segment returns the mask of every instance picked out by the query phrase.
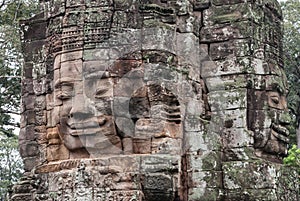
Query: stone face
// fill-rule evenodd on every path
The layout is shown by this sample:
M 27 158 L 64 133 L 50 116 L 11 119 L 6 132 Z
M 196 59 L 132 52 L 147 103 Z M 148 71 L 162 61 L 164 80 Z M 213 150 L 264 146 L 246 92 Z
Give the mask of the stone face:
M 298 192 L 295 176 L 280 164 L 286 153 L 288 138 L 287 126 L 290 120 L 287 111 L 286 100 L 287 86 L 282 67 L 281 50 L 282 29 L 280 23 L 282 19 L 281 12 L 275 0 L 262 1 L 226 0 L 159 1 L 101 0 L 49 0 L 40 2 L 42 13 L 20 23 L 23 31 L 23 49 L 25 58 L 24 75 L 22 82 L 22 109 L 21 130 L 19 138 L 21 155 L 24 159 L 25 173 L 21 181 L 15 185 L 11 200 L 78 200 L 82 201 L 105 200 L 172 201 L 229 200 L 295 200 Z

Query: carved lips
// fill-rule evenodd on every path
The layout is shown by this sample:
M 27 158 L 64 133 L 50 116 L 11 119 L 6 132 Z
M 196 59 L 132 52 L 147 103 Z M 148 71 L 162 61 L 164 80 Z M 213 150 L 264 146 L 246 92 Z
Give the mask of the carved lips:
M 69 131 L 68 133 L 73 136 L 88 135 L 95 134 L 99 132 L 101 132 L 101 130 L 105 130 L 107 129 L 102 127 L 107 123 L 107 118 L 105 117 L 92 117 L 92 118 L 81 120 L 79 120 L 75 121 L 74 119 L 70 119 L 66 122 L 67 130 Z
M 289 141 L 289 137 L 288 139 L 289 133 L 289 132 L 287 128 L 283 126 L 274 124 L 275 123 L 272 123 L 271 128 L 272 130 L 271 131 L 274 136 L 278 139 L 282 141 L 288 143 Z

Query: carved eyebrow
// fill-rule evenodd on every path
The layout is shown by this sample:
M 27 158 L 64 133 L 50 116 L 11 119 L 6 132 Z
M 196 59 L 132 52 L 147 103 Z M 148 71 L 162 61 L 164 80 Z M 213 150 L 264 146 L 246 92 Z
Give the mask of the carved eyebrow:
M 63 85 L 71 85 L 72 87 L 74 80 L 74 78 L 66 77 L 65 78 L 59 79 L 55 82 L 54 87 L 57 88 Z
M 272 85 L 272 90 L 276 91 L 280 94 L 285 94 L 286 90 L 280 85 L 276 83 L 275 83 L 273 84 Z

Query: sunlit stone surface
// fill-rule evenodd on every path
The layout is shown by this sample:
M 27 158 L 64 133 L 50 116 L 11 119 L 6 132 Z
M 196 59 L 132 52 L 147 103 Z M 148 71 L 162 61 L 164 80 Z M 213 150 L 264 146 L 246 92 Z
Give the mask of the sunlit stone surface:
M 40 0 L 42 13 L 21 23 L 23 34 L 23 46 L 25 61 L 22 97 L 23 106 L 20 139 L 20 152 L 23 157 L 26 171 L 21 181 L 15 185 L 11 199 L 26 201 L 37 200 L 120 201 L 177 201 L 244 200 L 295 200 L 299 191 L 296 172 L 291 169 L 287 170 L 282 166 L 282 159 L 287 153 L 289 118 L 286 105 L 287 84 L 283 70 L 281 41 L 282 37 L 282 16 L 278 3 L 274 0 L 263 1 L 225 0 L 170 0 L 137 1 L 131 0 Z

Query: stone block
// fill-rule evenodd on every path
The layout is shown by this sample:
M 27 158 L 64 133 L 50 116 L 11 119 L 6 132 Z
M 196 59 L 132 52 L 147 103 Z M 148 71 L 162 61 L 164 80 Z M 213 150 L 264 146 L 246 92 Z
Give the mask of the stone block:
M 129 138 L 123 138 L 122 141 L 123 150 L 125 155 L 129 154 L 133 154 L 133 139 L 128 137 Z
M 33 81 L 30 77 L 30 79 L 28 78 L 24 78 L 26 79 L 22 79 L 22 95 L 27 94 L 27 93 L 30 94 L 34 94 L 33 87 Z
M 22 98 L 22 106 L 24 106 L 24 110 L 32 110 L 34 109 L 35 99 L 36 97 L 33 95 L 32 95 L 26 94 L 28 95 L 24 95 Z
M 180 34 L 181 33 L 193 33 L 197 36 L 199 36 L 199 32 L 200 28 L 202 25 L 202 19 L 201 12 L 194 12 L 193 13 L 192 15 L 188 15 L 178 16 L 176 22 L 177 28 Z M 194 2 L 194 11 L 196 10 L 200 10 L 201 8 L 205 7 L 204 3 L 200 4 L 202 3 L 195 4 Z
M 198 116 L 194 116 L 186 117 L 184 120 L 184 131 L 189 132 L 199 132 L 203 131 L 203 127 L 201 123 L 201 119 L 199 118 L 200 114 L 199 116 L 197 115 Z
M 151 138 L 133 138 L 133 152 L 136 154 L 150 154 L 151 152 Z
M 35 118 L 36 114 L 34 110 L 27 110 L 29 111 L 25 111 L 24 114 L 26 125 L 35 124 Z
M 137 78 L 139 79 L 134 78 L 130 78 L 124 77 L 123 78 L 119 80 L 118 84 L 114 86 L 114 96 L 121 97 L 130 97 L 134 96 L 134 93 L 138 90 L 144 87 L 145 87 L 145 83 L 144 83 L 143 79 Z
M 175 194 L 175 192 L 172 192 L 152 191 L 145 190 L 144 192 L 144 196 L 146 200 L 150 201 L 165 200 L 174 200 Z
M 207 171 L 221 171 L 222 152 L 218 151 L 202 150 L 198 150 L 200 151 L 192 153 L 188 153 L 186 154 L 187 166 L 187 170 L 188 172 Z
M 46 150 L 46 154 L 47 160 L 48 162 L 52 161 L 63 160 L 69 159 L 70 155 L 69 150 L 62 144 L 55 144 L 48 146 Z
M 210 47 L 210 49 L 209 56 L 210 54 L 212 60 L 218 60 L 231 58 L 237 56 L 235 57 L 239 57 L 252 56 L 253 52 L 251 48 L 250 49 L 250 44 L 248 40 L 246 39 L 234 39 L 236 40 L 231 40 L 224 42 L 216 43 L 212 43 Z
M 129 112 L 129 107 L 130 97 L 115 97 L 113 101 L 113 112 L 116 117 L 122 117 L 131 118 L 131 116 Z
M 180 139 L 176 139 L 165 137 L 163 138 L 152 138 L 151 143 L 151 153 L 154 154 L 166 154 L 175 155 L 179 155 L 181 154 L 182 140 Z
M 36 111 L 35 114 L 35 124 L 38 126 L 46 125 L 47 123 L 47 116 L 46 112 L 47 114 L 46 110 L 42 110 L 40 111 Z
M 206 127 L 205 130 L 203 137 L 203 138 L 207 145 L 208 150 L 219 151 L 221 150 L 223 146 L 222 142 L 221 131 L 223 128 L 221 130 L 220 126 L 213 123 L 209 123 L 209 124 L 204 127 Z
M 34 167 L 36 167 L 37 166 L 39 161 L 37 157 L 25 157 L 27 158 L 23 158 L 24 168 L 25 171 L 28 172 L 34 169 Z
M 43 78 L 36 80 L 34 78 L 33 83 L 33 90 L 36 95 L 44 95 L 47 91 L 46 85 L 47 81 L 46 78 Z
M 238 189 L 240 190 L 226 190 L 227 196 L 229 198 L 233 200 L 264 200 L 269 201 L 278 200 L 277 193 L 274 189 L 242 189 L 244 190 Z
M 35 126 L 35 136 L 38 144 L 47 144 L 48 142 L 47 136 L 46 127 L 45 125 L 41 126 Z
M 213 0 L 211 1 L 213 5 L 221 6 L 223 5 L 227 5 L 236 4 L 243 3 L 246 1 L 242 0 Z
M 33 125 L 29 125 L 25 127 L 23 127 L 20 129 L 19 138 L 19 142 L 26 141 L 31 141 L 35 140 L 35 126 Z
M 223 114 L 225 115 L 220 117 L 223 119 L 222 125 L 223 123 L 223 127 L 228 128 L 247 128 L 247 110 L 244 108 L 238 108 L 240 109 L 230 110 L 225 110 Z M 216 112 L 212 112 L 212 115 L 221 115 Z
M 262 161 L 251 161 L 247 162 L 243 161 L 235 161 L 227 162 L 223 163 L 224 179 L 224 185 L 225 189 L 232 190 L 238 190 L 244 189 L 242 190 L 251 189 L 274 189 L 277 182 L 277 175 L 278 169 L 277 165 L 270 163 L 260 160 Z
M 247 89 L 235 89 L 231 90 L 215 91 L 209 93 L 208 96 L 209 103 L 211 107 L 211 112 L 218 111 L 223 111 L 227 110 L 232 109 L 246 108 L 247 104 Z
M 253 146 L 254 140 L 254 136 L 253 132 L 248 130 L 245 128 L 230 128 L 228 129 L 224 129 L 222 136 L 224 147 L 229 148 L 233 148 L 244 147 Z
M 209 9 L 204 11 L 204 24 L 205 26 L 209 26 L 217 24 L 232 23 L 244 21 L 247 22 L 255 22 L 254 26 L 258 26 L 263 20 L 264 15 L 263 10 L 261 7 L 254 4 L 248 3 L 244 1 L 240 0 L 229 1 L 227 0 L 227 3 L 221 3 L 223 4 L 219 5 L 220 2 L 217 3 L 218 0 L 216 0 L 211 3 L 216 5 L 218 6 L 213 6 Z M 224 2 L 224 0 L 219 0 L 222 2 L 223 1 Z
M 251 58 L 243 57 L 239 58 L 235 57 L 231 58 L 228 58 L 220 60 L 214 61 L 208 61 L 204 60 L 201 64 L 201 75 L 203 78 L 212 77 L 219 77 L 220 79 L 226 76 L 242 74 L 249 72 L 249 73 L 252 72 L 247 69 L 251 69 Z
M 137 172 L 139 171 L 140 167 L 140 160 L 139 156 L 129 155 L 126 156 L 113 156 L 108 159 L 110 168 L 111 167 L 116 167 L 119 171 L 120 173 Z
M 66 78 L 74 78 L 73 82 L 74 81 L 81 81 L 83 77 L 83 73 L 84 73 L 82 68 L 83 64 L 82 60 L 72 60 L 74 61 L 62 62 L 61 64 L 60 71 L 61 79 L 63 75 L 65 79 Z M 78 76 L 79 73 L 82 76 Z
M 122 11 L 116 10 L 114 13 L 112 23 L 112 28 L 122 28 L 126 29 L 127 28 L 140 29 L 142 26 L 142 15 L 138 12 L 136 12 L 136 7 L 135 9 L 133 5 L 131 8 L 125 11 L 126 10 L 120 10 Z M 128 2 L 126 4 L 127 4 L 126 6 L 127 8 L 127 5 L 132 4 Z M 124 7 L 126 5 L 124 4 L 123 4 Z M 119 7 L 117 6 L 115 5 L 115 7 Z
M 204 140 L 203 137 L 204 131 L 200 131 L 196 132 L 185 132 L 185 135 L 183 140 L 184 148 L 184 152 L 193 152 L 204 151 L 204 152 L 208 150 L 207 144 Z
M 55 126 L 59 123 L 60 111 L 59 107 L 54 107 L 52 110 L 48 111 L 46 111 L 47 115 L 46 113 L 47 117 L 47 127 L 50 128 Z
M 164 193 L 169 193 L 173 191 L 173 184 L 172 177 L 169 175 L 162 173 L 152 173 L 145 175 L 145 177 L 143 183 L 144 189 L 148 191 Z
M 46 100 L 45 96 L 36 96 L 35 99 L 34 103 L 34 107 L 35 111 L 39 111 L 47 109 L 46 108 Z
M 181 33 L 176 35 L 176 54 L 179 58 L 178 62 L 179 62 L 180 65 L 195 66 L 199 66 L 200 62 L 200 58 L 199 56 L 200 52 L 199 41 L 198 37 L 197 37 L 192 33 Z
M 34 63 L 36 62 L 40 62 L 40 60 L 38 59 L 42 58 L 41 51 L 44 44 L 45 46 L 45 40 L 33 40 L 35 41 L 28 42 L 24 44 L 23 48 L 24 53 L 24 57 L 25 61 L 33 61 Z
M 253 31 L 259 31 L 256 29 L 252 28 L 253 26 L 252 22 L 245 21 L 241 22 L 238 22 L 222 24 L 218 24 L 213 26 L 207 26 L 200 30 L 200 41 L 204 43 L 207 42 L 220 42 L 235 39 L 246 39 L 250 37 L 255 37 L 253 36 L 260 37 L 257 32 L 256 36 L 255 34 L 254 36 Z
M 250 159 L 255 158 L 255 152 L 253 147 L 249 146 L 250 147 L 234 148 L 230 148 L 224 149 L 223 158 L 224 161 L 241 161 L 252 160 Z
M 37 156 L 39 153 L 38 144 L 35 142 L 27 141 L 23 141 L 19 146 L 20 155 L 24 158 L 26 157 L 30 157 Z
M 150 81 L 156 84 L 156 85 L 160 85 L 162 83 L 166 83 L 170 82 L 174 84 L 175 83 L 178 81 L 178 73 L 175 71 L 171 69 L 172 68 L 164 64 L 150 63 L 149 64 L 145 64 L 143 65 L 145 68 L 144 76 L 144 80 L 150 82 Z
M 158 27 L 152 28 L 148 27 L 150 28 L 144 28 L 142 31 L 142 40 L 141 42 L 142 46 L 142 50 L 154 50 L 152 49 L 162 50 L 173 53 L 175 53 L 176 43 L 176 36 L 174 31 L 170 28 Z
M 153 154 L 151 155 L 142 155 L 141 157 L 140 168 L 140 172 L 145 173 L 165 172 L 178 172 L 179 170 L 180 165 L 181 161 L 181 157 L 179 156 L 174 156 L 158 154 L 157 155 Z
M 116 125 L 118 130 L 118 132 L 121 136 L 126 138 L 130 138 L 134 137 L 135 131 L 135 126 L 133 120 L 131 118 L 121 117 L 116 117 L 115 120 Z
M 244 74 L 232 74 L 230 75 L 225 75 L 207 78 L 205 79 L 206 81 L 207 86 L 210 92 L 211 91 L 232 90 L 237 89 L 243 88 L 247 88 L 252 81 L 250 77 L 249 79 L 249 76 Z
M 190 188 L 188 191 L 188 200 L 191 201 L 200 201 L 198 200 L 205 201 L 211 201 L 222 200 L 222 191 L 218 190 L 220 189 L 211 188 L 207 188 L 204 186 L 200 186 L 202 187 Z
M 178 92 L 174 90 L 171 90 L 173 93 L 177 95 L 178 99 L 182 99 L 182 102 L 185 103 L 197 99 L 199 100 L 202 95 L 202 88 L 203 88 L 201 84 L 193 82 L 193 84 L 191 80 L 184 80 L 180 79 L 176 82 L 170 84 L 177 85 Z M 189 75 L 190 79 L 191 78 L 193 77 Z M 193 71 L 191 73 L 196 71 L 191 70 Z M 198 81 L 201 82 L 201 80 Z M 181 84 L 176 84 L 179 83 Z M 172 89 L 171 87 L 170 89 Z
M 130 80 L 141 79 L 144 77 L 144 73 L 142 68 L 139 67 L 142 65 L 142 60 L 138 60 L 126 58 L 123 59 L 118 57 L 116 61 L 113 64 L 111 68 L 109 68 L 109 71 L 115 75 L 113 76 L 116 76 L 120 78 L 128 77 Z
M 195 11 L 202 11 L 209 8 L 211 4 L 210 5 L 210 0 L 194 0 L 193 3 L 193 7 Z
M 188 187 L 191 188 L 204 187 L 205 185 L 205 188 L 213 188 L 218 189 L 222 188 L 222 171 L 206 171 L 200 170 L 196 172 L 192 172 L 188 173 L 189 180 L 188 181 Z
M 33 71 L 32 73 L 33 67 L 33 63 L 31 62 L 25 62 L 23 69 L 23 76 L 26 78 L 32 79 L 33 77 L 32 75 Z

